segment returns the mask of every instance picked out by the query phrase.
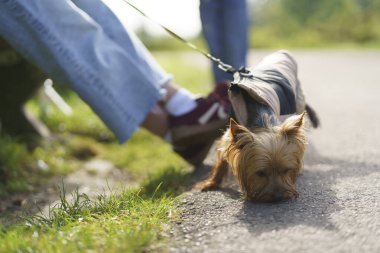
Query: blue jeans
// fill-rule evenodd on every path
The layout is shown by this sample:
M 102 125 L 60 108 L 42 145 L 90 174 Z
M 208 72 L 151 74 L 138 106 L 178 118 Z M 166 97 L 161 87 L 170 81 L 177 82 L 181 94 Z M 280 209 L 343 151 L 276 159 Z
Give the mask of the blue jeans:
M 149 112 L 161 97 L 160 87 L 172 78 L 161 69 L 138 39 L 124 27 L 111 10 L 101 0 L 31 0 L 1 0 L 0 5 L 0 35 L 25 57 L 57 81 L 69 84 L 115 134 L 120 142 L 126 141 L 138 128 Z
M 200 0 L 200 13 L 203 32 L 211 54 L 220 59 L 227 64 L 232 65 L 235 69 L 246 65 L 246 58 L 248 47 L 248 13 L 246 0 Z M 233 78 L 231 74 L 221 71 L 216 64 L 213 64 L 213 70 L 215 81 L 218 83 L 224 80 L 232 80 Z

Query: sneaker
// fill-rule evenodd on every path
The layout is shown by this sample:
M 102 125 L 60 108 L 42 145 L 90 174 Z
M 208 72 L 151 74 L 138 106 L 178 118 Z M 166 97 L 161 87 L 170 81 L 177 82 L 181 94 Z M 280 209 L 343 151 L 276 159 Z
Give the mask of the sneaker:
M 197 107 L 190 112 L 180 116 L 169 116 L 169 124 L 173 146 L 183 146 L 187 147 L 189 145 L 202 142 L 214 140 L 222 134 L 222 130 L 226 129 L 231 112 L 231 104 L 228 97 L 228 84 L 226 83 L 217 85 L 214 91 L 210 93 L 208 97 L 203 97 L 196 99 Z
M 215 140 L 211 139 L 210 140 L 186 146 L 173 146 L 173 150 L 178 154 L 185 160 L 192 165 L 196 167 L 202 164 L 202 163 L 208 154 L 210 149 L 214 142 L 214 141 Z

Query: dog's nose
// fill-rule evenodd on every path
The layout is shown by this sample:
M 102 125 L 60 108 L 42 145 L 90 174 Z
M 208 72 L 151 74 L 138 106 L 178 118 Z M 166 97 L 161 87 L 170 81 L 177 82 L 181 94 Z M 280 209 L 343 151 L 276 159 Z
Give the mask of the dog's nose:
M 273 197 L 274 201 L 280 201 L 284 199 L 284 197 L 283 192 L 279 191 L 276 191 L 273 193 Z

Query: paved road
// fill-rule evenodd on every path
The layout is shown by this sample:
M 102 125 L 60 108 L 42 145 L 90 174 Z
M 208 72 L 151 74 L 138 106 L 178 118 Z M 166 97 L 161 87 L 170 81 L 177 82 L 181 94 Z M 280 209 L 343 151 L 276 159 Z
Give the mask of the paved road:
M 185 195 L 181 204 L 183 211 L 182 223 L 178 224 L 173 231 L 173 243 L 172 252 L 357 252 L 380 252 L 380 63 L 380 51 L 293 51 L 299 64 L 299 75 L 310 104 L 317 110 L 322 121 L 322 128 L 309 132 L 309 144 L 305 160 L 305 171 L 298 181 L 299 199 L 277 204 L 260 204 L 246 203 L 240 200 L 238 191 L 230 187 L 222 191 L 205 193 L 191 192 Z M 254 51 L 251 56 L 251 65 L 268 52 Z

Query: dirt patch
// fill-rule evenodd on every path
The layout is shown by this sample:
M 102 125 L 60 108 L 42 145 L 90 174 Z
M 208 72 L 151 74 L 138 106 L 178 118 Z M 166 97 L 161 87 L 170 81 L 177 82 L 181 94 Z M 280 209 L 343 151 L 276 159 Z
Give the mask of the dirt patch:
M 47 214 L 50 207 L 58 203 L 60 190 L 64 186 L 67 197 L 70 199 L 72 193 L 78 189 L 78 192 L 86 194 L 91 197 L 105 193 L 116 192 L 122 188 L 130 188 L 137 187 L 137 183 L 132 181 L 126 173 L 115 167 L 113 163 L 105 160 L 94 159 L 85 163 L 81 169 L 64 177 L 54 177 L 45 185 L 32 192 L 15 193 L 4 196 L 0 199 L 0 217 L 4 217 L 0 220 L 7 224 L 17 222 L 20 216 L 30 214 L 41 212 Z

